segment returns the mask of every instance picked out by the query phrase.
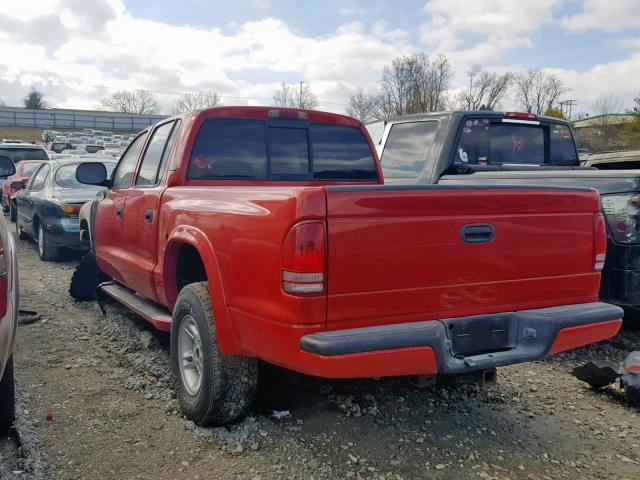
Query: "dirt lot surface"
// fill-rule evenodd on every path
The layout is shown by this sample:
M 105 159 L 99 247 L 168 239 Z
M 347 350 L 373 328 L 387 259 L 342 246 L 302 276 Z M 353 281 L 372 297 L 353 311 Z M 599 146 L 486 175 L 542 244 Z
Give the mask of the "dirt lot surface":
M 40 263 L 33 242 L 18 241 L 21 282 L 21 308 L 40 311 L 42 320 L 20 327 L 16 355 L 20 418 L 17 423 L 20 448 L 10 438 L 0 441 L 0 478 L 103 479 L 305 479 L 354 478 L 417 479 L 640 479 L 640 414 L 625 405 L 617 386 L 595 393 L 570 375 L 573 366 L 592 359 L 615 366 L 630 351 L 640 347 L 640 329 L 626 328 L 615 340 L 543 361 L 499 369 L 498 385 L 485 390 L 475 386 L 438 386 L 419 390 L 404 379 L 330 381 L 302 376 L 274 368 L 264 368 L 257 405 L 245 421 L 230 428 L 200 429 L 180 415 L 171 389 L 172 379 L 168 367 L 168 338 L 151 330 L 145 323 L 113 304 L 104 318 L 92 303 L 75 303 L 66 293 L 78 256 L 72 253 L 61 263 Z

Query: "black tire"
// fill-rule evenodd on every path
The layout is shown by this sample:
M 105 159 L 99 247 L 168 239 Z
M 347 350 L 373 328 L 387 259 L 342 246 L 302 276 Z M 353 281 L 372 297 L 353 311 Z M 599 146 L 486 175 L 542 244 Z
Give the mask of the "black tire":
M 17 214 L 16 210 L 12 203 L 10 203 L 9 208 L 9 213 L 10 221 L 15 222 L 16 222 L 16 218 Z
M 48 232 L 40 225 L 38 225 L 38 241 L 37 239 L 39 256 L 42 261 L 55 261 L 59 260 L 61 248 L 57 246 L 51 244 Z
M 4 434 L 13 424 L 15 413 L 15 395 L 13 363 L 13 357 L 10 357 L 7 362 L 2 378 L 0 381 L 0 434 Z
M 221 352 L 217 341 L 214 315 L 207 282 L 197 282 L 185 286 L 180 292 L 173 313 L 171 336 L 171 362 L 176 381 L 176 391 L 179 402 L 185 415 L 199 425 L 203 426 L 228 424 L 237 421 L 246 416 L 255 396 L 258 378 L 258 359 L 249 357 L 228 355 Z M 202 379 L 199 389 L 195 394 L 190 394 L 182 376 L 179 364 L 178 346 L 181 324 L 186 318 L 195 320 L 201 343 Z
M 110 278 L 100 270 L 97 263 L 93 252 L 89 251 L 83 257 L 73 273 L 69 290 L 70 295 L 76 300 L 81 301 L 93 301 L 96 297 L 95 292 L 97 287 Z
M 27 234 L 23 231 L 22 227 L 19 223 L 18 217 L 17 214 L 17 207 L 16 210 L 16 224 L 15 222 L 16 228 L 16 235 L 19 240 L 26 240 L 29 238 Z

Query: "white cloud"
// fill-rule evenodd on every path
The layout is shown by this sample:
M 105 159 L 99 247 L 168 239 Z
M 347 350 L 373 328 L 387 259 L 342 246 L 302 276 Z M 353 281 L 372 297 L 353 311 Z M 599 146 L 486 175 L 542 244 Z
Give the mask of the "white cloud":
M 26 75 L 31 75 L 29 82 L 46 86 L 45 91 L 52 103 L 59 105 L 73 104 L 74 99 L 87 107 L 89 95 L 100 95 L 91 101 L 92 107 L 111 90 L 140 88 L 163 92 L 177 92 L 211 90 L 227 96 L 258 96 L 271 99 L 277 81 L 263 83 L 260 78 L 266 73 L 270 77 L 307 81 L 320 98 L 345 103 L 349 95 L 358 86 L 373 86 L 378 80 L 382 66 L 399 53 L 411 50 L 407 33 L 379 22 L 368 28 L 357 22 L 346 23 L 331 33 L 321 36 L 306 36 L 294 33 L 283 21 L 272 18 L 240 24 L 229 35 L 219 29 L 172 25 L 134 17 L 120 0 L 56 0 L 46 4 L 45 12 L 55 11 L 59 14 L 47 29 L 37 14 L 22 18 L 26 11 L 13 1 L 2 13 L 11 21 L 4 21 L 0 15 L 0 70 L 0 80 L 23 84 Z M 38 38 L 28 27 L 43 35 L 43 30 L 53 32 L 48 37 Z M 2 99 L 15 105 L 18 100 L 12 95 Z M 226 103 L 236 103 L 243 99 L 228 99 Z M 93 18 L 86 17 L 85 12 L 92 12 Z M 68 88 L 57 88 L 65 83 Z M 321 105 L 328 109 L 332 104 Z M 339 105 L 330 108 L 341 110 Z
M 599 0 L 585 0 L 581 12 L 570 16 L 563 17 L 562 22 L 563 27 L 572 32 L 582 32 L 588 30 L 605 30 L 610 31 L 633 27 L 640 27 L 640 5 L 638 0 L 611 0 L 607 1 Z

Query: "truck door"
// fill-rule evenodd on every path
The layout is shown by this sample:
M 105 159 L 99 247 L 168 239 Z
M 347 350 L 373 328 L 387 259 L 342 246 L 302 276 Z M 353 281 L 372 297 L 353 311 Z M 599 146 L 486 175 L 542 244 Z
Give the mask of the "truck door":
M 141 158 L 135 178 L 127 193 L 125 203 L 120 247 L 123 251 L 121 270 L 126 279 L 126 284 L 137 292 L 152 299 L 156 299 L 153 277 L 153 270 L 156 264 L 158 241 L 157 236 L 159 215 L 158 208 L 161 195 L 165 187 L 161 184 L 162 176 L 178 127 L 179 119 L 158 125 L 153 131 Z
M 127 278 L 123 273 L 123 269 L 125 252 L 122 247 L 124 242 L 122 238 L 124 209 L 127 190 L 131 183 L 140 154 L 149 132 L 145 131 L 133 140 L 122 156 L 113 174 L 111 188 L 106 192 L 105 197 L 100 203 L 96 211 L 94 235 L 96 252 L 102 269 L 109 276 L 127 285 Z

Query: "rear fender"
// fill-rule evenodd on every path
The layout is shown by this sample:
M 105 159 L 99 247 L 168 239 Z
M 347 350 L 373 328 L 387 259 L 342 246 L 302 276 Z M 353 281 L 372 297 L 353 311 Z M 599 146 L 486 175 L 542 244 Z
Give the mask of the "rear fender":
M 231 354 L 242 354 L 241 350 L 226 307 L 225 292 L 218 263 L 213 246 L 209 238 L 200 230 L 192 226 L 180 225 L 175 227 L 169 235 L 163 257 L 162 274 L 162 283 L 167 303 L 170 309 L 174 308 L 178 295 L 176 280 L 177 264 L 177 256 L 181 246 L 187 244 L 195 248 L 198 252 L 204 264 L 208 282 L 209 291 L 215 316 L 215 325 L 219 346 L 224 353 Z

